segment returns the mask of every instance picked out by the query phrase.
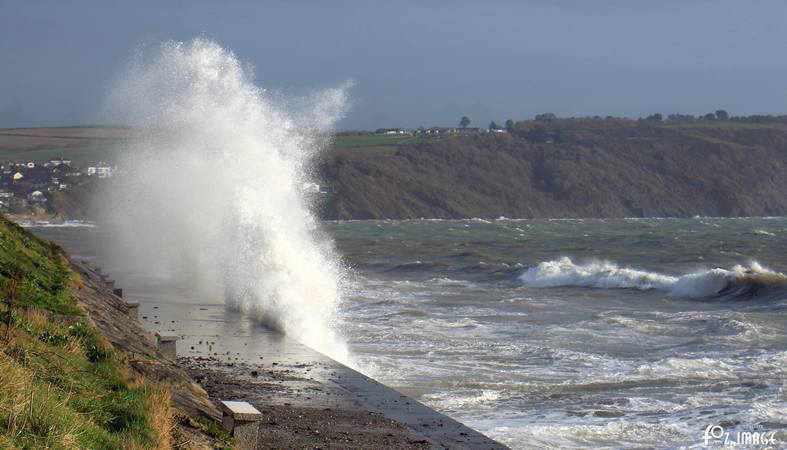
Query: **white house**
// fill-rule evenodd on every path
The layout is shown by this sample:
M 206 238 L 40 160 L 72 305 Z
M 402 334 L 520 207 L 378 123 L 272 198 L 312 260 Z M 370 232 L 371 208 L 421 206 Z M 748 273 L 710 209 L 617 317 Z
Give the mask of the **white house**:
M 112 168 L 104 163 L 100 163 L 96 166 L 92 166 L 87 168 L 87 176 L 96 176 L 99 178 L 108 178 L 112 176 Z
M 23 177 L 24 179 L 24 175 L 19 172 L 17 172 L 12 176 L 13 181 L 17 181 L 22 179 Z
M 320 185 L 316 183 L 309 182 L 305 182 L 304 184 L 303 182 L 302 190 L 307 193 L 319 193 L 320 191 Z
M 381 128 L 376 130 L 376 133 L 379 134 L 393 135 L 400 134 L 407 134 L 407 131 L 401 128 Z
M 33 202 L 45 202 L 46 198 L 43 192 L 37 190 L 28 194 L 27 199 L 28 197 L 28 201 Z
M 52 166 L 66 165 L 69 166 L 71 165 L 71 160 L 66 160 L 62 158 L 56 158 L 58 159 L 53 159 L 48 162 Z

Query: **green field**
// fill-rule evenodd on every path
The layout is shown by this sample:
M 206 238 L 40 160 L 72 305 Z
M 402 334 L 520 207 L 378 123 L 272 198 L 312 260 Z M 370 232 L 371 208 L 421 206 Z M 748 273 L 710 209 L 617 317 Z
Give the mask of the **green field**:
M 79 167 L 84 167 L 89 165 L 93 165 L 101 161 L 112 164 L 116 162 L 119 158 L 121 150 L 113 146 L 95 147 L 66 147 L 47 149 L 21 150 L 22 149 L 0 149 L 0 161 L 30 161 L 40 164 L 47 162 L 52 159 L 59 158 L 70 159 L 73 165 Z
M 675 123 L 666 122 L 660 125 L 672 128 L 699 128 L 722 129 L 777 129 L 782 130 L 787 128 L 787 125 L 779 123 L 753 123 L 738 121 L 695 121 L 697 122 Z
M 418 136 L 400 135 L 370 134 L 355 136 L 339 135 L 334 137 L 334 144 L 336 148 L 340 149 L 373 153 L 394 153 L 400 145 L 407 144 L 413 144 L 424 138 Z
M 123 149 L 118 146 L 108 145 L 103 146 L 66 147 L 33 149 L 16 149 L 0 148 L 0 161 L 30 161 L 40 164 L 47 162 L 52 159 L 59 158 L 70 159 L 75 167 L 83 167 L 96 164 L 101 161 L 114 164 L 120 159 Z M 333 138 L 334 147 L 340 149 L 373 153 L 394 153 L 399 145 L 416 143 L 425 137 L 402 135 L 386 135 L 368 134 L 370 135 L 349 136 L 340 135 Z

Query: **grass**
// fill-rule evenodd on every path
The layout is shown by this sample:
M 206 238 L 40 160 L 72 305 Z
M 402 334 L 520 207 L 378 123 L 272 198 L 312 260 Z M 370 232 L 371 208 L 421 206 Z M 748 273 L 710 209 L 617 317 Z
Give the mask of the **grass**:
M 79 147 L 69 147 L 49 148 L 25 150 L 26 149 L 6 149 L 0 148 L 0 161 L 31 161 L 38 164 L 42 164 L 56 158 L 70 159 L 72 162 L 72 166 L 81 167 L 86 167 L 102 161 L 112 164 L 118 160 L 121 150 L 110 145 L 111 146 Z
M 371 134 L 368 135 L 335 136 L 334 141 L 335 147 L 342 149 L 356 151 L 361 151 L 371 153 L 394 153 L 400 145 L 414 143 L 423 138 L 406 135 L 397 135 Z
M 69 269 L 64 253 L 60 247 L 36 238 L 16 224 L 0 216 L 0 280 L 9 290 L 12 286 L 16 292 L 17 304 L 21 307 L 36 307 L 63 314 L 84 314 L 71 294 L 70 289 L 74 283 L 79 283 L 78 277 Z
M 664 126 L 674 128 L 706 128 L 717 129 L 721 128 L 726 129 L 775 129 L 782 130 L 787 128 L 786 124 L 776 123 L 753 123 L 737 121 L 717 121 L 712 121 L 679 122 L 675 123 L 665 122 L 661 125 Z
M 41 164 L 60 157 L 71 160 L 74 167 L 85 167 L 102 161 L 112 164 L 117 162 L 123 149 L 112 145 L 101 146 L 63 147 L 34 149 L 0 148 L 0 161 L 30 161 Z M 428 139 L 428 137 L 420 136 L 373 134 L 367 135 L 340 135 L 334 137 L 334 143 L 337 148 L 354 151 L 361 151 L 369 153 L 393 153 L 400 145 L 415 143 L 422 139 Z
M 235 443 L 235 438 L 222 428 L 220 424 L 210 419 L 203 417 L 197 417 L 196 421 L 204 433 L 228 445 L 231 445 Z
M 124 354 L 113 350 L 100 333 L 89 321 L 71 293 L 82 282 L 69 268 L 62 250 L 31 235 L 5 218 L 0 217 L 0 340 L 0 448 L 80 448 L 103 449 L 128 448 L 169 448 L 173 419 L 168 392 L 162 387 L 132 374 Z

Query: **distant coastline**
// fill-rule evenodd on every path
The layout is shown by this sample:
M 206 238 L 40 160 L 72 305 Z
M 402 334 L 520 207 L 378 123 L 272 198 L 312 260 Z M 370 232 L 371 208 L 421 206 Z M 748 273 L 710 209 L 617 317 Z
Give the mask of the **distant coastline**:
M 315 163 L 316 180 L 309 193 L 321 218 L 331 220 L 397 219 L 524 218 L 566 218 L 787 216 L 787 125 L 778 117 L 769 122 L 697 120 L 676 121 L 587 118 L 519 122 L 504 132 L 461 131 L 433 135 L 423 132 L 346 132 L 337 134 L 330 147 Z M 73 156 L 83 164 L 103 158 L 112 164 L 118 154 L 118 145 L 105 144 L 133 138 L 127 128 L 67 128 L 67 139 L 62 128 L 25 130 L 26 138 L 0 133 L 0 161 L 30 157 L 44 158 Z M 95 219 L 89 207 L 93 195 L 113 180 L 92 180 L 85 188 L 51 193 L 52 201 L 8 212 L 23 220 Z M 100 142 L 105 147 L 73 147 L 73 143 Z M 12 182 L 4 179 L 0 191 L 9 190 Z
M 787 126 L 781 123 L 756 123 L 724 121 L 667 122 L 612 119 L 558 119 L 560 120 L 520 122 L 511 133 L 440 137 L 406 142 L 387 152 L 365 152 L 359 149 L 335 148 L 320 164 L 321 176 L 332 185 L 333 193 L 323 196 L 321 216 L 330 219 L 481 218 L 568 218 L 781 216 L 787 214 Z

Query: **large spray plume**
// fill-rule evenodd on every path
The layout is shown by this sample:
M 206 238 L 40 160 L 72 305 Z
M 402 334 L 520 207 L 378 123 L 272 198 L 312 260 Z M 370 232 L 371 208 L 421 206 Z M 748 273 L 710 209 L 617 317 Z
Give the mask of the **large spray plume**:
M 111 216 L 118 235 L 128 243 L 129 257 L 138 257 L 149 268 L 190 281 L 195 288 L 221 286 L 226 304 L 282 331 L 300 341 L 341 361 L 347 361 L 347 348 L 334 330 L 335 310 L 341 297 L 342 270 L 335 257 L 331 241 L 322 236 L 301 187 L 308 179 L 309 161 L 324 144 L 322 135 L 340 118 L 345 106 L 345 88 L 332 89 L 316 95 L 307 111 L 289 112 L 252 83 L 249 71 L 240 64 L 233 53 L 204 38 L 188 43 L 166 43 L 151 56 L 139 57 L 111 89 L 110 110 L 141 131 L 143 137 L 131 144 L 119 165 L 123 172 L 111 200 L 117 207 Z

